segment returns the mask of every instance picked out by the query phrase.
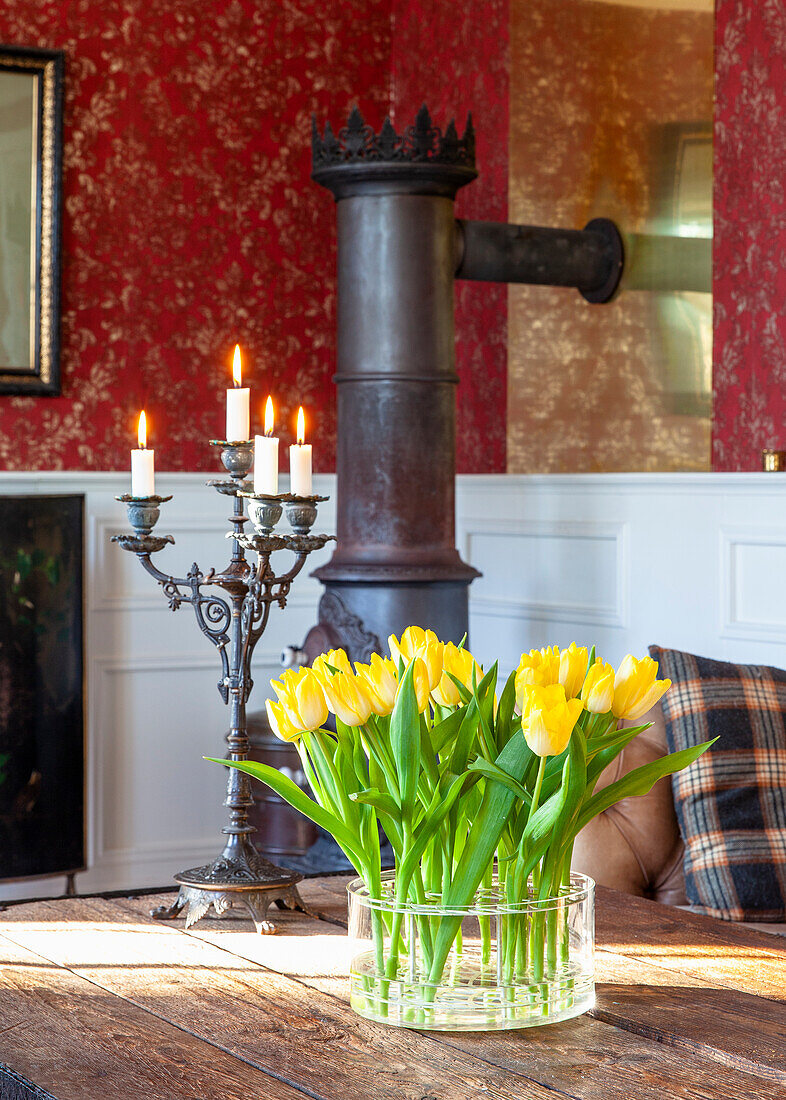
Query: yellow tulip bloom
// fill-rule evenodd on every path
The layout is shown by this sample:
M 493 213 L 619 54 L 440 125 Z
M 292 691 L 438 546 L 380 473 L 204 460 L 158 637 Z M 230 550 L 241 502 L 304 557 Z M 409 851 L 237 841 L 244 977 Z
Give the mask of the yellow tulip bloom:
M 646 713 L 662 696 L 671 685 L 671 679 L 657 680 L 658 663 L 648 656 L 638 659 L 629 654 L 623 660 L 615 675 L 614 695 L 611 711 L 616 718 L 636 720 Z
M 275 735 L 280 739 L 287 742 L 293 742 L 298 740 L 304 731 L 297 728 L 289 721 L 285 707 L 268 699 L 266 705 L 269 723 Z
M 558 684 L 560 680 L 560 652 L 558 647 L 550 647 L 539 650 L 532 650 L 527 654 L 522 654 L 515 676 L 516 708 L 521 713 L 524 688 L 528 685 L 547 686 Z
M 397 669 L 393 661 L 375 653 L 371 655 L 370 664 L 355 663 L 356 673 L 361 679 L 368 694 L 371 699 L 373 712 L 378 715 L 385 716 L 391 713 L 395 704 L 398 687 Z
M 455 706 L 461 702 L 461 697 L 457 686 L 448 674 L 453 674 L 468 690 L 472 691 L 473 675 L 473 669 L 478 683 L 482 678 L 482 671 L 472 655 L 467 650 L 456 647 L 451 641 L 444 646 L 443 657 L 443 673 L 437 685 L 432 692 L 435 701 L 441 706 Z
M 444 645 L 432 630 L 424 630 L 416 625 L 405 628 L 400 640 L 393 635 L 389 636 L 388 640 L 391 656 L 396 664 L 400 656 L 406 668 L 414 657 L 422 658 L 426 666 L 431 690 L 435 688 L 441 679 Z
M 615 670 L 611 664 L 598 659 L 588 670 L 581 692 L 581 699 L 588 712 L 595 714 L 605 714 L 611 711 L 614 695 Z
M 559 659 L 559 682 L 564 686 L 567 698 L 575 698 L 580 694 L 587 670 L 588 660 L 588 651 L 586 647 L 577 647 L 575 642 L 571 642 L 569 647 L 561 651 Z
M 271 684 L 279 699 L 278 706 L 283 708 L 290 726 L 300 731 L 313 730 L 322 726 L 326 720 L 328 711 L 324 696 L 322 685 L 312 669 L 305 667 L 295 670 L 287 670 L 279 680 L 272 680 Z
M 322 654 L 316 657 L 312 663 L 312 669 L 323 684 L 324 679 L 332 675 L 331 668 L 345 673 L 349 675 L 353 675 L 353 671 L 346 653 L 343 649 L 335 649 Z
M 330 710 L 347 726 L 361 726 L 365 724 L 373 710 L 371 697 L 360 677 L 340 671 L 327 677 L 323 683 L 327 704 Z
M 558 755 L 564 751 L 583 708 L 580 699 L 567 699 L 564 687 L 560 684 L 546 686 L 524 685 L 522 699 L 522 727 L 526 741 L 532 751 L 540 757 Z
M 430 697 L 430 691 L 428 671 L 425 661 L 419 657 L 414 658 L 413 683 L 419 713 L 424 713 L 428 706 Z

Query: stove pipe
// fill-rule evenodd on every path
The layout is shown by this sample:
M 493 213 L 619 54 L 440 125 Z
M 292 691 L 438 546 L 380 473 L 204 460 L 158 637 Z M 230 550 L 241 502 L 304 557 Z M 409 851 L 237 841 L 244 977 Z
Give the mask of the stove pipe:
M 433 125 L 425 105 L 401 136 L 387 119 L 377 135 L 356 109 L 336 137 L 328 122 L 321 137 L 314 120 L 312 133 L 313 179 L 333 193 L 338 210 L 338 365 L 337 546 L 331 560 L 313 573 L 325 586 L 317 623 L 300 650 L 290 650 L 288 664 L 309 660 L 329 647 L 344 646 L 352 660 L 367 660 L 391 632 L 398 635 L 410 623 L 433 628 L 441 639 L 459 641 L 468 629 L 468 587 L 478 571 L 463 562 L 454 544 L 455 424 L 454 277 L 577 286 L 590 301 L 607 301 L 616 289 L 622 265 L 621 243 L 614 224 L 598 218 L 582 232 L 455 221 L 454 202 L 458 189 L 476 179 L 474 133 L 470 116 L 462 138 L 451 121 L 444 134 Z

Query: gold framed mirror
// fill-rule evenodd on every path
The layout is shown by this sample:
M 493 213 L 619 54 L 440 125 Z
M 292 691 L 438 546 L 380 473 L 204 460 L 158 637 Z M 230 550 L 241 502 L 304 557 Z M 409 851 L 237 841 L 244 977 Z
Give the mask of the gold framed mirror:
M 62 100 L 64 57 L 63 52 L 0 45 L 0 394 L 55 395 L 60 393 L 59 342 L 61 180 L 62 168 Z

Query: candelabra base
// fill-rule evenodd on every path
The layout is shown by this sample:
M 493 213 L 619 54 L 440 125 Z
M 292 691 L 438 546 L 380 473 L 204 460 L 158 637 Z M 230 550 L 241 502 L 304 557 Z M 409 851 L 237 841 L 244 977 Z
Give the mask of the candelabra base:
M 216 916 L 220 917 L 236 905 L 242 905 L 248 910 L 259 934 L 273 934 L 276 930 L 274 923 L 267 919 L 268 909 L 274 903 L 280 908 L 309 912 L 295 885 L 304 877 L 299 873 L 281 868 L 253 852 L 251 858 L 228 858 L 223 855 L 209 864 L 177 874 L 174 880 L 180 884 L 178 896 L 172 906 L 161 906 L 151 910 L 151 916 L 158 920 L 175 919 L 185 909 L 185 927 L 189 928 L 209 912 L 211 905 Z

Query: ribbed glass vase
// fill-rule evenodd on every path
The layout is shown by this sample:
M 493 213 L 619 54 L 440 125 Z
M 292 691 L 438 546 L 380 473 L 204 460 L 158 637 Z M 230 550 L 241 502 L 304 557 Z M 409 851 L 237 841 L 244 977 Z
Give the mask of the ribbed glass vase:
M 423 902 L 396 902 L 394 872 L 384 873 L 380 898 L 373 898 L 361 878 L 349 883 L 349 935 L 354 944 L 351 968 L 351 1008 L 364 1017 L 390 1025 L 435 1030 L 493 1030 L 532 1027 L 564 1020 L 584 1013 L 594 1005 L 594 881 L 576 873 L 557 896 L 538 900 L 531 896 L 516 902 L 507 901 L 497 886 L 478 892 L 469 907 L 445 909 L 440 896 L 425 894 Z

